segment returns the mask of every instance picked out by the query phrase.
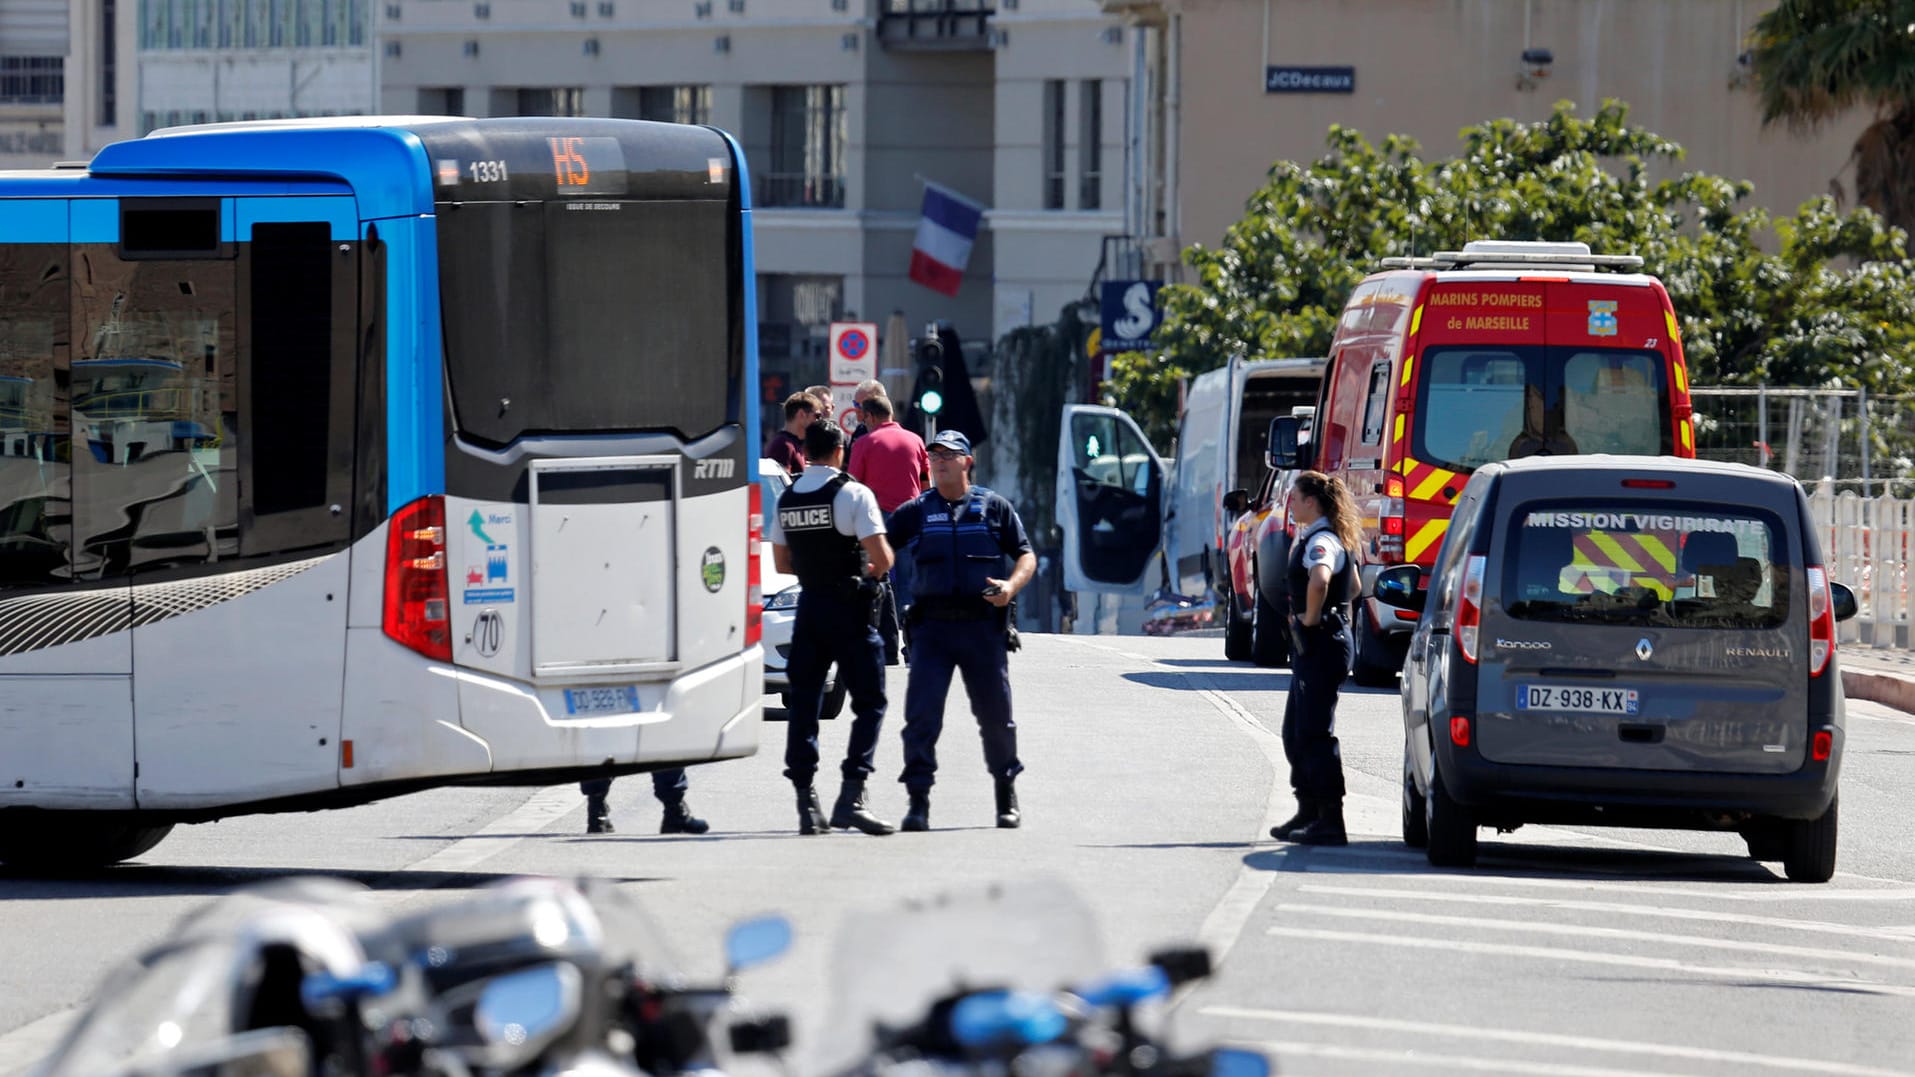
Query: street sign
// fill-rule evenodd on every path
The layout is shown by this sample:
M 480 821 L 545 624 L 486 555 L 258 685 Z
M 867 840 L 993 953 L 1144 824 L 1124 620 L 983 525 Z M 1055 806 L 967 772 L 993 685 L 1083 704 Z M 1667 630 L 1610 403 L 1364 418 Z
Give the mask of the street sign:
M 1101 295 L 1101 331 L 1100 349 L 1105 355 L 1149 349 L 1152 335 L 1161 322 L 1161 312 L 1157 303 L 1158 293 L 1164 282 L 1160 280 L 1103 281 Z
M 875 323 L 853 322 L 835 322 L 830 325 L 829 339 L 830 351 L 830 382 L 835 392 L 839 386 L 854 386 L 859 382 L 875 378 L 878 367 L 878 328 Z

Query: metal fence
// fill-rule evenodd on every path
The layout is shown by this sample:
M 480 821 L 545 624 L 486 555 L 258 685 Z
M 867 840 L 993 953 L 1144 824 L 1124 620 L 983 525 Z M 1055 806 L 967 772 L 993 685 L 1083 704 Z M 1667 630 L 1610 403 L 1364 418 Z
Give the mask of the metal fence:
M 1867 497 L 1876 494 L 1915 495 L 1915 397 L 1870 395 L 1863 390 L 1748 387 L 1697 387 L 1692 391 L 1698 457 L 1763 466 L 1791 474 L 1806 484 L 1832 484 Z
M 1831 577 L 1855 589 L 1859 616 L 1841 626 L 1841 640 L 1852 645 L 1892 648 L 1910 648 L 1908 577 L 1915 529 L 1915 397 L 1870 395 L 1865 390 L 1751 387 L 1697 387 L 1692 390 L 1698 457 L 1762 466 L 1793 475 L 1806 487 Z

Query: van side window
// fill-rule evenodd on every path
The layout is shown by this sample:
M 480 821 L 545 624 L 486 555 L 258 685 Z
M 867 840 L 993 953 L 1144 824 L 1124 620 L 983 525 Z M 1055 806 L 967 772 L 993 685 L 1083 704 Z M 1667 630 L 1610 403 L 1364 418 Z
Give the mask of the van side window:
M 1381 443 L 1385 421 L 1391 368 L 1389 362 L 1375 364 L 1372 372 L 1362 425 L 1362 442 L 1368 446 Z

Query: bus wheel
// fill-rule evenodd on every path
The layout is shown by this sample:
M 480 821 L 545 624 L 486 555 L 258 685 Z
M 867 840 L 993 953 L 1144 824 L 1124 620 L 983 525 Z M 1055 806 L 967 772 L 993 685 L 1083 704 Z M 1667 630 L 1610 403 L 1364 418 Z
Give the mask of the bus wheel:
M 152 849 L 171 832 L 174 824 L 140 825 L 47 815 L 13 822 L 0 834 L 0 861 L 10 866 L 34 870 L 70 870 L 100 868 L 131 859 Z
M 1400 663 L 1396 661 L 1391 646 L 1374 626 L 1366 605 L 1360 602 L 1357 610 L 1351 679 L 1359 686 L 1386 688 L 1395 686 Z

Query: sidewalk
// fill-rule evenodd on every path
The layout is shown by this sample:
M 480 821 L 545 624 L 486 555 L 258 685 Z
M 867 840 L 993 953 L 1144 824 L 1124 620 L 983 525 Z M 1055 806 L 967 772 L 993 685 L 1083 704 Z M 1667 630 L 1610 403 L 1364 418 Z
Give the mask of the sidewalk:
M 1857 644 L 1840 645 L 1837 653 L 1842 672 L 1844 694 L 1849 698 L 1871 701 L 1915 715 L 1915 651 L 1896 648 L 1873 648 Z

